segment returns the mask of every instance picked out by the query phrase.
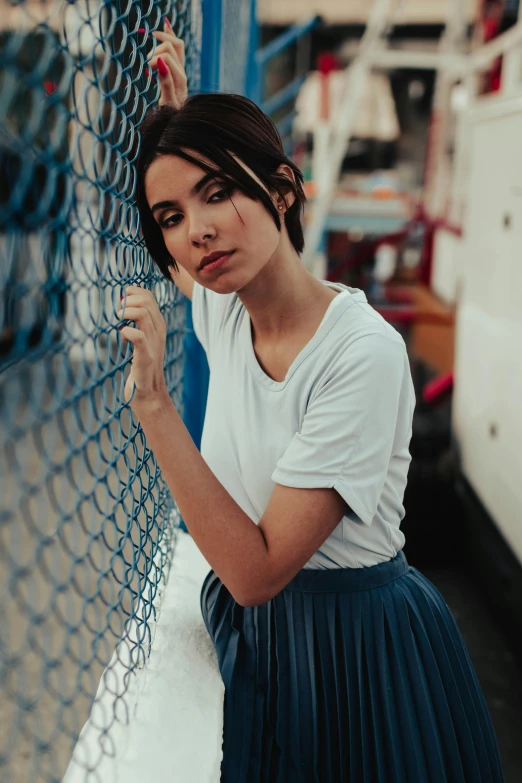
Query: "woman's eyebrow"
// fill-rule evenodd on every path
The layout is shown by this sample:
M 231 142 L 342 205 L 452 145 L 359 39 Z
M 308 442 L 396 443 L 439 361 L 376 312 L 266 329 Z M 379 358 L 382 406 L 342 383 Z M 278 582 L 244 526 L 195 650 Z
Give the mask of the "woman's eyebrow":
M 216 171 L 208 172 L 195 184 L 191 191 L 191 195 L 197 195 L 209 181 L 217 177 L 223 173 L 223 170 L 218 170 Z M 151 211 L 153 213 L 159 209 L 168 207 L 181 208 L 178 202 L 174 200 L 166 200 L 157 203 L 152 206 Z

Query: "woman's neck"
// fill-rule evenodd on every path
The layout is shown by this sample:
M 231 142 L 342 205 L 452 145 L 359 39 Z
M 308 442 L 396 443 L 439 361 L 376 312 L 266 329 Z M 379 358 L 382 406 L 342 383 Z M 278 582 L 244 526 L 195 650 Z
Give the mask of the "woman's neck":
M 305 269 L 298 255 L 295 251 L 284 259 L 278 258 L 274 255 L 259 274 L 246 286 L 236 293 L 249 313 L 254 334 L 257 340 L 267 342 L 279 342 L 292 335 L 308 324 L 318 311 L 322 316 L 335 293 Z

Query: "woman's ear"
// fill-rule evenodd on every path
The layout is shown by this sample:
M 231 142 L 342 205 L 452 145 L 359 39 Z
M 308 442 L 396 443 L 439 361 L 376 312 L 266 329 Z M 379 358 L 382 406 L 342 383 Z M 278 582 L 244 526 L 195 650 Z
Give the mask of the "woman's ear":
M 294 202 L 296 198 L 294 190 L 291 185 L 288 186 L 280 186 L 278 191 L 284 195 L 284 200 L 282 196 L 278 196 L 277 202 L 276 206 L 281 206 L 285 212 Z M 291 180 L 295 184 L 295 176 L 291 167 L 287 164 L 282 164 L 277 168 L 277 173 L 282 175 Z

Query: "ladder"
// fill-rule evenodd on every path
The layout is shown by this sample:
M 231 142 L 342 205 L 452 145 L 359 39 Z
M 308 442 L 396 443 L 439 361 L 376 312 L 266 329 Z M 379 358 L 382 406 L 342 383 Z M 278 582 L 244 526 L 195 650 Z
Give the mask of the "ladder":
M 386 36 L 393 23 L 394 17 L 406 0 L 374 0 L 369 20 L 357 55 L 344 72 L 343 100 L 338 110 L 329 121 L 319 121 L 314 136 L 314 171 L 319 172 L 316 184 L 316 196 L 310 205 L 305 234 L 305 249 L 303 253 L 303 263 L 310 272 L 321 268 L 321 255 L 326 223 L 339 179 L 342 163 L 347 151 L 367 81 L 373 67 L 424 67 L 441 69 L 437 83 L 436 104 L 446 108 L 449 103 L 448 95 L 451 85 L 451 74 L 460 69 L 462 56 L 460 52 L 466 25 L 466 0 L 451 0 L 448 4 L 448 19 L 445 33 L 441 39 L 440 50 L 435 56 L 419 58 L 419 52 L 404 52 L 389 50 L 386 45 Z M 443 130 L 444 124 L 439 116 L 438 122 L 433 124 L 431 143 L 435 159 L 445 136 Z M 438 182 L 437 192 L 441 191 L 444 183 Z

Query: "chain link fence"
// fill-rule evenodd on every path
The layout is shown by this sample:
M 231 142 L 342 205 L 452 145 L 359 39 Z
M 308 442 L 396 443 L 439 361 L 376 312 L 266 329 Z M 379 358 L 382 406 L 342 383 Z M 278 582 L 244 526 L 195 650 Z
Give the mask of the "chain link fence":
M 111 754 L 111 727 L 125 712 L 129 677 L 149 656 L 157 593 L 168 578 L 179 515 L 137 421 L 122 396 L 130 358 L 130 345 L 120 340 L 116 314 L 124 286 L 136 283 L 153 291 L 168 326 L 165 371 L 169 392 L 181 411 L 186 300 L 156 273 L 141 236 L 133 197 L 140 122 L 160 95 L 155 72 L 146 73 L 146 59 L 157 42 L 151 31 L 162 30 L 164 14 L 185 42 L 189 93 L 199 90 L 203 15 L 200 0 L 149 3 L 82 0 L 0 3 L 0 592 L 0 781 L 7 783 L 62 781 L 82 728 L 101 694 L 112 711 L 104 723 L 98 753 Z M 97 757 L 84 762 L 85 780 L 96 780 Z M 109 675 L 116 661 L 127 674 L 117 685 Z M 228 66 L 238 73 L 245 65 L 231 55 Z

